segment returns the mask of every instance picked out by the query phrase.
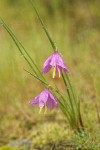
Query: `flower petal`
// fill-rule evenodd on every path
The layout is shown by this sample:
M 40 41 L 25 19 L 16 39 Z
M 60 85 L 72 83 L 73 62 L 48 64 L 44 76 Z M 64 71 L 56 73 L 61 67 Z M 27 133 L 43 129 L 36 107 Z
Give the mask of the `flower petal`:
M 54 52 L 54 54 L 52 56 L 50 64 L 52 66 L 62 66 L 63 64 L 64 63 L 62 58 L 58 52 Z
M 66 66 L 67 65 L 63 64 L 63 68 L 66 73 L 68 74 L 70 72 Z
M 43 102 L 42 99 L 39 103 L 39 107 L 42 108 L 45 106 L 44 100 Z
M 42 74 L 43 72 L 44 74 L 48 72 L 51 68 L 52 66 L 50 64 L 52 56 L 52 54 L 45 62 L 43 66 Z
M 33 100 L 29 102 L 32 106 L 33 106 L 37 105 L 39 102 L 39 96 L 38 96 Z
M 49 92 L 49 96 L 51 100 L 53 100 L 57 105 L 58 103 L 58 102 L 56 98 Z
M 47 105 L 50 110 L 52 110 L 54 107 L 54 101 L 53 100 L 49 98 L 47 101 L 46 105 Z
M 66 68 L 64 68 L 64 71 L 68 74 L 70 71 Z
M 42 71 L 43 74 L 47 73 L 52 67 L 53 66 L 47 65 L 49 66 L 45 66 Z
M 66 66 L 63 60 L 61 55 L 56 51 L 57 52 L 55 52 L 45 61 L 42 72 L 44 74 L 48 72 L 52 67 L 56 67 L 56 74 L 59 74 L 59 78 L 61 73 L 62 73 L 62 69 L 66 72 L 64 73 L 69 73 L 69 71 Z
M 39 107 L 44 107 L 42 106 L 46 105 L 47 99 L 48 99 L 48 95 L 47 90 L 44 90 L 44 91 L 40 93 L 39 98 Z
M 52 55 L 50 64 L 51 66 L 55 66 L 56 68 L 57 62 L 58 57 L 56 56 L 58 56 L 57 52 L 54 52 Z

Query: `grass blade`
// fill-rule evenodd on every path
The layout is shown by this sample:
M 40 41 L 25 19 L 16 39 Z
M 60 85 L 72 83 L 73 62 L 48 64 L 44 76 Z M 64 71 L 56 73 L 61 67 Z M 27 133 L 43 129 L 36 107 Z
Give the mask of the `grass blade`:
M 38 19 L 40 22 L 43 28 L 43 29 L 45 32 L 51 44 L 54 51 L 57 51 L 57 47 L 51 38 L 49 34 L 45 25 L 38 12 L 34 5 L 32 0 L 30 0 L 31 4 L 32 4 L 32 8 L 33 8 L 38 18 Z

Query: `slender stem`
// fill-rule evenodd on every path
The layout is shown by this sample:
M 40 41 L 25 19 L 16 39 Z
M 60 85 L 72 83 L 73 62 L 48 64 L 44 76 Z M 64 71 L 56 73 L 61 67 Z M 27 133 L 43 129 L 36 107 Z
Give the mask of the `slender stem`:
M 67 111 L 67 112 L 72 120 L 72 118 L 73 118 L 70 112 L 71 110 L 70 106 L 66 103 L 65 102 L 66 101 L 64 97 L 60 92 L 59 94 L 63 100 L 64 101 L 63 107 L 64 105 L 64 107 Z M 67 104 L 67 108 L 66 106 Z
M 71 112 L 71 109 L 68 103 L 67 102 L 67 101 L 61 93 L 59 93 L 59 94 L 63 100 L 64 101 L 64 105 L 67 106 L 67 110 L 68 108 Z
M 10 28 L 6 25 L 4 21 L 1 19 L 3 23 L 2 25 L 4 25 L 9 31 L 20 45 L 23 49 L 24 51 L 27 55 L 33 64 L 36 68 L 39 73 L 44 80 L 46 81 L 46 80 L 39 69 L 36 64 L 27 51 L 23 45 L 17 38 Z
M 21 49 L 18 44 L 16 40 L 13 36 L 10 31 L 5 25 L 6 24 L 2 24 L 3 26 L 9 34 L 18 48 L 21 54 L 27 62 L 28 63 L 30 67 L 37 76 L 39 75 L 37 73 L 27 58 L 21 50 Z
M 78 106 L 78 113 L 79 111 L 78 115 L 79 114 L 78 120 L 80 125 L 79 127 L 79 129 L 81 125 L 81 130 L 84 130 L 84 126 L 83 121 L 81 116 L 80 105 L 80 100 Z
M 78 104 L 75 93 L 74 92 L 69 78 L 67 74 L 66 73 L 66 77 L 70 87 L 71 92 L 73 96 L 74 102 L 76 106 L 76 110 L 78 114 L 76 115 L 78 115 L 77 118 L 78 116 L 77 120 L 78 118 L 77 123 L 79 122 L 83 130 L 84 128 L 84 127 L 81 115 L 80 108 L 80 102 L 79 100 L 79 104 Z
M 45 87 L 48 87 L 48 83 L 44 81 L 35 75 L 28 71 L 24 69 L 26 72 L 33 76 L 44 84 Z
M 67 112 L 65 107 L 59 99 L 59 103 L 62 111 L 64 113 L 68 120 L 71 126 L 72 126 L 72 122 L 70 118 L 69 117 L 68 112 L 67 114 L 68 110 Z
M 62 72 L 62 76 L 66 89 L 68 94 L 69 100 L 72 110 L 73 116 L 75 120 L 76 123 L 75 115 L 75 112 L 72 101 L 69 90 L 67 84 L 67 83 L 63 74 Z
M 70 117 L 71 118 L 70 116 L 69 118 L 68 111 L 66 109 L 66 108 L 63 103 L 59 100 L 59 98 L 57 94 L 60 94 L 57 92 L 58 93 L 54 92 L 53 93 L 53 94 L 56 98 L 57 96 L 57 99 L 60 105 L 62 112 L 64 113 L 68 120 L 71 126 L 72 126 L 71 121 Z
M 76 97 L 74 92 L 69 78 L 67 74 L 66 73 L 66 77 L 70 87 L 74 100 L 77 110 L 78 110 L 78 104 L 76 100 Z
M 43 29 L 45 32 L 49 40 L 54 51 L 57 51 L 57 48 L 55 44 L 52 40 L 47 30 L 45 25 L 38 12 L 34 5 L 32 0 L 30 0 L 31 4 L 32 4 L 32 8 L 33 8 L 41 24 Z

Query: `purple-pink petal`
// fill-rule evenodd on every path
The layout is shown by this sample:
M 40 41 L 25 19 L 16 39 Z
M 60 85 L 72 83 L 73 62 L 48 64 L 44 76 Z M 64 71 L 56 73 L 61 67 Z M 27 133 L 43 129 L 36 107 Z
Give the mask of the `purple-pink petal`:
M 45 90 L 44 91 L 40 93 L 39 98 L 39 103 L 42 99 L 42 101 L 47 101 L 48 97 L 48 94 L 47 89 Z
M 49 72 L 52 67 L 53 66 L 48 65 L 44 67 L 42 71 L 43 74 L 47 73 L 48 72 Z
M 45 106 L 45 102 L 41 100 L 39 103 L 39 107 L 42 108 Z
M 66 66 L 67 65 L 63 64 L 63 68 L 66 73 L 68 74 L 70 72 Z
M 62 66 L 63 65 L 63 61 L 62 58 L 58 52 L 54 52 L 54 55 L 53 53 L 52 58 L 50 64 L 52 66 L 59 66 L 57 65 Z
M 54 101 L 50 99 L 48 99 L 46 104 L 51 111 L 54 107 Z
M 45 61 L 42 72 L 44 74 L 50 71 L 51 67 L 56 67 L 56 74 L 59 74 L 58 72 L 58 68 L 60 70 L 60 75 L 62 73 L 62 69 L 67 73 L 69 73 L 69 71 L 66 66 L 63 60 L 61 55 L 56 51 L 57 52 L 55 52 Z
M 57 100 L 51 93 L 47 88 L 46 90 L 45 90 L 38 95 L 34 100 L 30 101 L 30 103 L 33 107 L 34 106 L 38 104 L 39 104 L 39 107 L 42 108 L 45 106 L 46 106 L 50 109 L 53 109 L 55 104 L 58 104 Z
M 52 54 L 49 58 L 48 57 L 43 66 L 43 68 L 49 65 L 52 58 Z
M 35 99 L 30 101 L 29 103 L 33 106 L 37 105 L 39 102 L 39 97 L 38 95 Z
M 69 71 L 67 68 L 64 68 L 64 70 L 68 75 Z
M 56 98 L 50 93 L 49 94 L 50 99 L 51 99 L 57 104 L 58 103 Z
M 52 56 L 50 56 L 45 62 L 43 66 L 43 68 L 42 73 L 45 74 L 46 73 L 50 70 L 52 66 L 51 67 L 50 63 Z
M 48 94 L 46 89 L 45 91 L 41 92 L 39 96 L 39 107 L 44 107 L 42 106 L 46 105 L 47 100 L 48 98 Z

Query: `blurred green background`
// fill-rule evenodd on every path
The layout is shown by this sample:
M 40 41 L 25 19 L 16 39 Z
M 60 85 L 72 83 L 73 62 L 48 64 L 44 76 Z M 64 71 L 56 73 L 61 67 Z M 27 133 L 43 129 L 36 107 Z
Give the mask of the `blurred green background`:
M 84 146 L 90 147 L 94 145 L 98 145 L 98 139 L 99 131 L 98 127 L 100 122 L 98 115 L 100 96 L 100 10 L 100 1 L 98 0 L 35 0 L 35 5 L 47 27 L 52 38 L 56 43 L 59 50 L 63 56 L 66 63 L 68 67 L 71 72 L 70 77 L 75 90 L 77 96 L 81 101 L 81 109 L 84 122 L 85 126 L 90 133 L 89 142 L 85 143 Z M 38 115 L 38 108 L 33 108 L 28 104 L 29 100 L 33 98 L 44 89 L 41 84 L 23 70 L 28 68 L 28 66 L 22 57 L 14 44 L 12 40 L 2 26 L 0 26 L 0 94 L 0 146 L 4 146 L 7 144 L 16 146 L 16 141 L 18 141 L 17 146 L 23 148 L 31 145 L 31 148 L 28 147 L 27 149 L 33 149 L 38 148 L 45 149 L 47 148 L 49 150 L 54 145 L 56 150 L 57 145 L 58 146 L 57 150 L 60 150 L 59 145 L 62 146 L 61 150 L 63 150 L 64 145 L 60 144 L 73 138 L 73 133 L 68 124 L 65 118 L 62 113 L 58 110 L 50 111 L 45 115 L 44 114 Z M 27 0 L 5 0 L 0 2 L 0 15 L 13 31 L 18 38 L 24 45 L 28 50 L 31 55 L 35 60 L 42 71 L 42 66 L 46 58 L 52 54 L 52 48 L 35 14 L 29 1 Z M 64 92 L 64 86 L 61 79 L 56 78 L 55 81 L 56 85 L 60 87 Z M 52 83 L 52 71 L 44 76 L 51 81 L 49 82 Z M 79 144 L 81 147 L 83 138 Z M 75 142 L 79 141 L 76 137 Z

